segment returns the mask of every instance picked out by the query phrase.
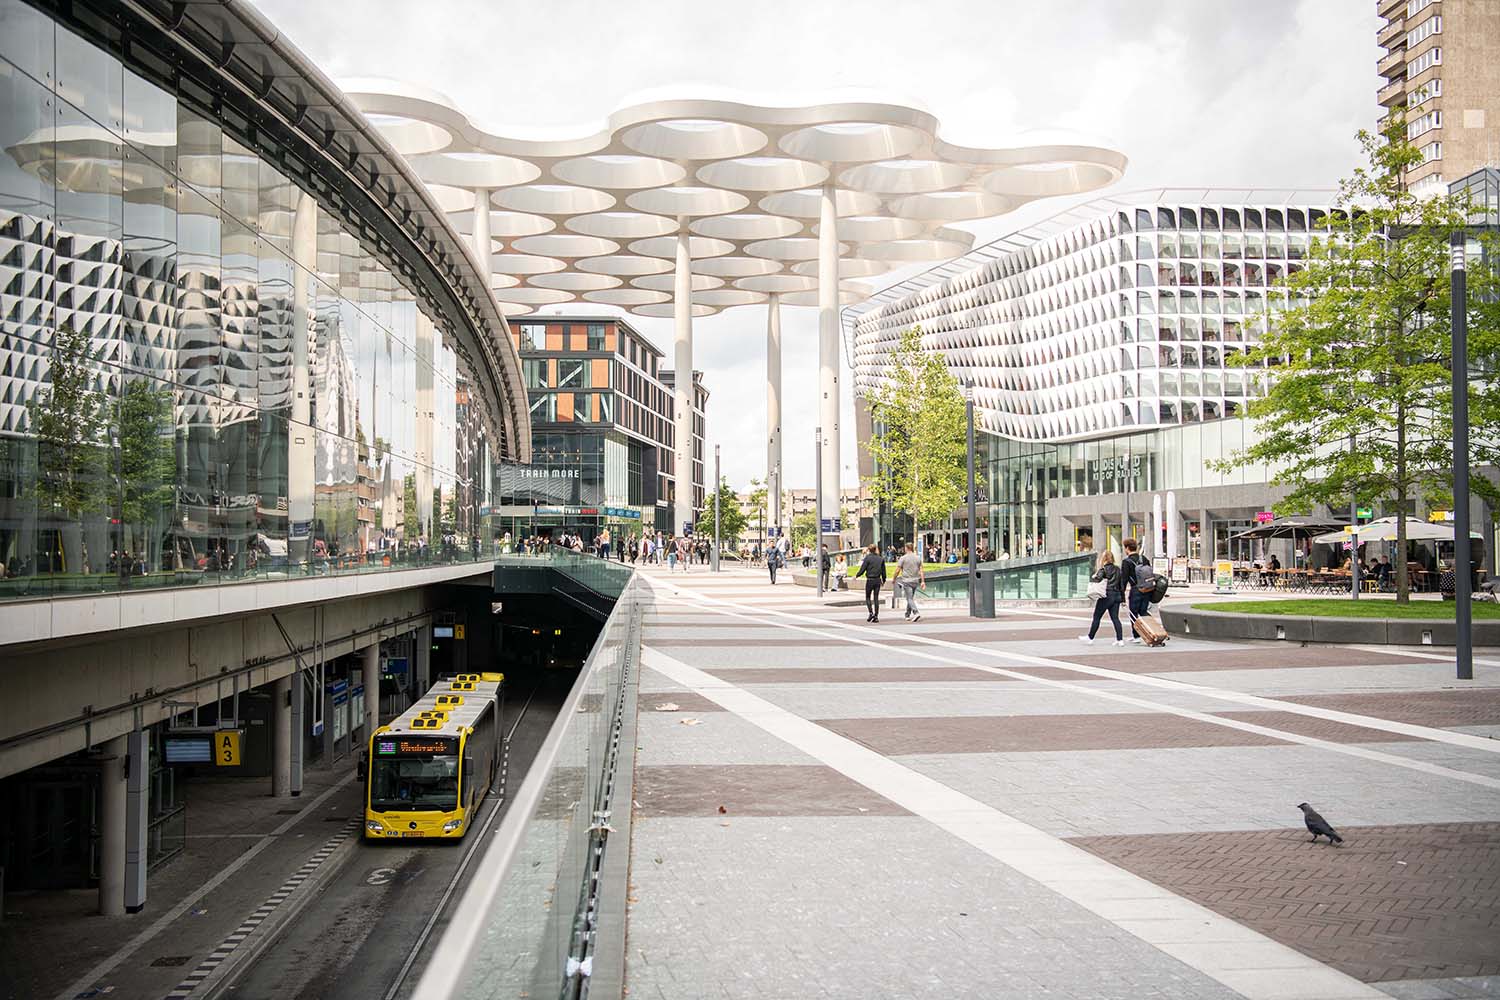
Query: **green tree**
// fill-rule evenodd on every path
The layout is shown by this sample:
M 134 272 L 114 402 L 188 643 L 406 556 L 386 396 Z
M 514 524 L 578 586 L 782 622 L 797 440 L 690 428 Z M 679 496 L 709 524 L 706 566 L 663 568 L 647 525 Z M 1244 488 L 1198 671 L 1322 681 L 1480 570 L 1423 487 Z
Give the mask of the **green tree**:
M 403 537 L 408 544 L 414 544 L 421 533 L 421 525 L 417 501 L 416 476 L 414 472 L 406 474 L 403 481 L 403 501 L 402 506 L 403 522 L 402 529 Z M 377 444 L 381 440 L 377 437 Z
M 817 544 L 818 524 L 815 512 L 809 511 L 794 516 L 791 528 L 791 544 L 794 549 Z
M 175 454 L 172 446 L 175 430 L 171 392 L 156 388 L 151 379 L 137 378 L 126 384 L 121 395 L 118 437 L 122 521 L 136 534 L 134 545 L 144 544 L 148 563 L 155 566 L 164 511 L 173 503 L 176 473 Z
M 84 512 L 96 509 L 102 502 L 107 410 L 105 396 L 92 387 L 94 375 L 91 337 L 67 324 L 55 329 L 49 360 L 49 384 L 38 392 L 28 405 L 31 430 L 37 436 L 39 473 L 36 484 L 38 496 L 47 507 L 61 510 L 68 520 L 77 520 Z
M 1324 237 L 1314 240 L 1303 267 L 1284 278 L 1292 307 L 1271 314 L 1261 341 L 1230 362 L 1259 371 L 1259 396 L 1246 407 L 1256 429 L 1253 443 L 1216 464 L 1223 471 L 1244 464 L 1269 464 L 1273 482 L 1292 488 L 1277 510 L 1302 513 L 1321 503 L 1340 509 L 1350 503 L 1380 501 L 1401 516 L 1417 498 L 1437 506 L 1451 502 L 1452 450 L 1450 284 L 1450 235 L 1466 224 L 1466 203 L 1453 196 L 1417 198 L 1403 186 L 1404 175 L 1423 161 L 1422 153 L 1407 140 L 1403 114 L 1393 111 L 1382 135 L 1358 133 L 1367 163 L 1341 184 L 1337 210 L 1326 219 Z M 1496 339 L 1494 274 L 1470 270 L 1470 359 L 1495 357 Z M 1495 460 L 1491 445 L 1497 429 L 1494 380 L 1476 380 L 1471 408 L 1476 465 Z M 1399 525 L 1396 565 L 1397 601 L 1409 599 L 1404 516 Z M 1498 500 L 1493 483 L 1476 475 L 1471 484 L 1475 493 Z
M 920 326 L 905 330 L 890 360 L 885 382 L 868 398 L 876 431 L 867 445 L 877 472 L 866 484 L 871 496 L 911 515 L 918 529 L 949 515 L 964 499 L 966 484 L 965 406 L 957 381 L 939 356 L 922 350 Z
M 709 496 L 703 509 L 699 514 L 696 526 L 697 533 L 712 537 L 713 532 L 714 510 L 716 504 L 720 510 L 719 521 L 719 536 L 723 545 L 728 547 L 736 543 L 746 527 L 746 518 L 741 510 L 735 494 L 725 478 L 721 477 L 717 491 Z

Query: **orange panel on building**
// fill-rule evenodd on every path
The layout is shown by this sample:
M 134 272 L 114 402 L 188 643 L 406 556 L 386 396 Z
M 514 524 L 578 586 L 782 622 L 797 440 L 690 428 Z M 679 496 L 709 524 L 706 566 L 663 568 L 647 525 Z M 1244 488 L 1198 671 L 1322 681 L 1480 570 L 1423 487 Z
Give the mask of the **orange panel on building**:
M 574 394 L 570 392 L 557 393 L 556 410 L 556 418 L 558 422 L 574 422 Z
M 591 368 L 591 388 L 604 388 L 609 386 L 610 368 L 611 360 L 602 358 L 595 358 L 590 360 Z
M 600 422 L 600 416 L 601 394 L 597 393 L 591 393 L 589 406 L 590 412 L 590 421 L 596 423 Z
M 569 327 L 570 337 L 569 336 L 570 344 L 569 349 L 575 351 L 582 351 L 587 350 L 587 325 L 583 324 L 574 324 Z
M 545 343 L 547 351 L 557 351 L 564 350 L 564 328 L 559 324 L 548 324 L 546 328 Z

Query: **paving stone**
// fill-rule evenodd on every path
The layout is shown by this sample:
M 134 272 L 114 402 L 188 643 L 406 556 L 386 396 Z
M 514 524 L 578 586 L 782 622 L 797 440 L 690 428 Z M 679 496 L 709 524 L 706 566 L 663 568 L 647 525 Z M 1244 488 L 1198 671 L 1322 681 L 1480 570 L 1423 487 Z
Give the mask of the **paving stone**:
M 826 766 L 770 764 L 742 765 L 696 765 L 638 766 L 635 774 L 634 793 L 636 816 L 647 818 L 665 816 L 721 816 L 726 823 L 743 816 L 790 816 L 907 815 L 906 810 Z
M 1500 823 L 1341 828 L 1346 845 L 1317 849 L 1299 832 L 1265 831 L 1198 834 L 1190 839 L 1178 836 L 1078 838 L 1071 842 L 1364 981 L 1500 975 Z
M 866 719 L 819 719 L 817 723 L 886 755 L 953 753 L 1039 752 L 1053 750 L 1092 750 L 1177 747 L 1250 746 L 1284 742 L 1273 737 L 1175 715 L 1135 712 L 1130 713 L 1029 716 L 902 718 L 898 720 Z

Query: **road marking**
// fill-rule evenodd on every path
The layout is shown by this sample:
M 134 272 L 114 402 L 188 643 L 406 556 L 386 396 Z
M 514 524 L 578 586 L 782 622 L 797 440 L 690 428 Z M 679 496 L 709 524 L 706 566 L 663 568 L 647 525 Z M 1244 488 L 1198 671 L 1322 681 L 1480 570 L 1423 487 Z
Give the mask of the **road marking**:
M 649 647 L 643 650 L 643 663 L 682 685 L 976 848 L 1000 862 L 1251 1000 L 1387 1000 L 1387 995 L 1313 959 L 914 770 L 759 697 Z
M 268 897 L 262 904 L 219 944 L 215 950 L 166 995 L 165 1000 L 185 1000 L 267 919 L 346 841 L 359 830 L 362 820 L 353 819 L 327 841 L 292 875 Z
M 912 632 L 900 634 L 931 644 L 1019 662 L 1025 665 L 1051 666 L 1150 687 L 1189 692 L 1252 707 L 1287 712 L 1500 754 L 1500 741 L 1477 736 L 1304 705 L 1198 685 L 1080 665 L 1026 654 L 1004 652 L 920 636 Z M 1356 746 L 1318 739 L 1207 713 L 1158 703 L 1150 700 L 1068 681 L 1050 679 L 978 663 L 954 660 L 904 647 L 903 654 L 951 665 L 957 665 L 1050 687 L 1280 739 L 1402 768 L 1500 790 L 1500 779 Z M 824 627 L 836 627 L 866 631 L 856 626 L 768 609 L 761 613 L 815 622 Z M 879 641 L 849 635 L 849 642 L 884 649 Z M 786 628 L 821 636 L 827 635 L 816 628 L 787 624 Z M 699 599 L 752 611 L 756 609 L 698 595 Z M 724 615 L 743 618 L 750 616 L 725 609 Z
M 355 775 L 351 772 L 313 799 L 296 815 L 290 817 L 202 885 L 197 892 L 189 896 L 129 940 L 109 956 L 103 959 L 57 996 L 55 1000 L 74 1000 L 78 995 L 92 988 L 122 961 L 203 899 L 207 894 L 234 874 L 283 834 L 312 813 L 330 797 L 354 779 Z

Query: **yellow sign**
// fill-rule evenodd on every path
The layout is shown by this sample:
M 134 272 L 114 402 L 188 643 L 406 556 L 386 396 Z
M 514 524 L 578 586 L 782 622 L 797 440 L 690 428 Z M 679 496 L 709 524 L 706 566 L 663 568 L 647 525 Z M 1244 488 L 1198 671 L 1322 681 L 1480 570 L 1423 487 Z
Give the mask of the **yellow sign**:
M 238 766 L 241 762 L 241 732 L 236 730 L 223 730 L 214 734 L 214 758 L 217 766 Z
M 455 625 L 455 639 L 462 640 L 465 638 L 465 626 L 460 624 L 461 625 Z
M 1233 563 L 1228 560 L 1216 560 L 1215 565 L 1215 591 L 1220 592 L 1233 590 Z

